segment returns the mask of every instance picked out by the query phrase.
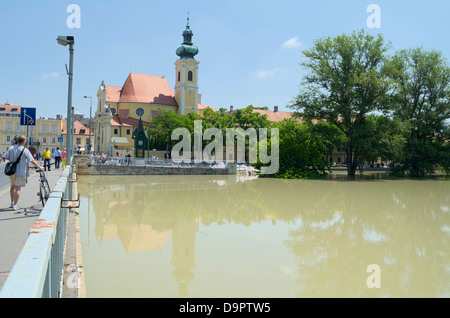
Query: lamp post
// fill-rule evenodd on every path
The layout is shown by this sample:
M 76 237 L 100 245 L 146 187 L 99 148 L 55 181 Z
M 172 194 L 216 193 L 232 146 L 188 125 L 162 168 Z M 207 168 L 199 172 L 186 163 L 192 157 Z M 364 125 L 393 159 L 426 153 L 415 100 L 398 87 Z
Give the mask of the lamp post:
M 89 127 L 89 143 L 90 149 L 92 149 L 91 136 L 91 132 L 92 126 L 91 122 L 92 118 L 92 97 L 90 96 L 84 96 L 84 98 L 90 98 L 90 110 Z M 89 151 L 90 153 L 90 150 Z
M 68 84 L 68 94 L 67 117 L 67 137 L 66 144 L 67 152 L 66 161 L 67 165 L 71 165 L 71 158 L 73 154 L 73 125 L 72 102 L 72 92 L 73 70 L 73 66 L 74 44 L 74 36 L 57 36 L 57 43 L 60 45 L 65 46 L 69 45 L 70 60 L 69 61 L 69 70 L 67 70 L 67 63 L 66 66 L 66 71 L 69 79 Z

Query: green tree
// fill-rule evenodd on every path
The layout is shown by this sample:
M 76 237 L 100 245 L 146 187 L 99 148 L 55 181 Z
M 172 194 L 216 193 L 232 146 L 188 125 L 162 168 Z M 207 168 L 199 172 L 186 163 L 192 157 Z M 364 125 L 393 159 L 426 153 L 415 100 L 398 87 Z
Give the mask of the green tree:
M 394 91 L 391 103 L 394 107 L 394 117 L 402 121 L 405 126 L 405 142 L 403 150 L 395 159 L 398 164 L 391 170 L 397 174 L 407 174 L 413 177 L 420 177 L 433 174 L 435 170 L 435 165 L 441 165 L 446 172 L 450 169 L 449 161 L 450 155 L 448 141 L 450 137 L 448 120 L 450 116 L 450 68 L 447 61 L 440 52 L 432 50 L 428 51 L 422 48 L 414 48 L 406 50 L 402 50 L 393 55 L 386 64 L 386 72 L 394 82 Z
M 402 148 L 405 141 L 404 134 L 404 125 L 400 120 L 396 120 L 384 115 L 369 114 L 358 131 L 355 139 L 357 143 L 356 145 L 360 152 L 360 155 L 363 160 L 370 162 L 375 161 L 381 158 L 388 161 L 398 155 Z
M 203 128 L 213 127 L 221 130 L 223 138 L 223 145 L 226 145 L 226 128 L 242 128 L 244 131 L 249 128 L 259 129 L 260 128 L 269 128 L 271 124 L 266 115 L 262 115 L 258 112 L 254 112 L 254 107 L 250 105 L 245 108 L 237 110 L 231 113 L 227 112 L 216 112 L 210 109 L 205 110 L 202 117 L 203 123 L 206 123 Z M 246 153 L 248 154 L 249 141 L 246 137 Z
M 328 169 L 328 163 L 325 159 L 323 154 L 327 152 L 327 143 L 322 139 L 320 135 L 313 132 L 314 127 L 310 126 L 304 125 L 293 119 L 287 119 L 275 124 L 274 127 L 279 129 L 279 170 L 275 176 L 285 178 L 316 178 L 325 176 Z
M 158 140 L 158 145 L 165 144 L 169 151 L 171 151 L 173 145 L 173 141 L 171 140 L 171 136 L 174 129 L 183 127 L 189 129 L 192 133 L 194 128 L 193 120 L 201 118 L 197 114 L 179 115 L 172 111 L 164 111 L 158 116 L 153 119 L 151 123 L 154 128 L 148 129 L 149 135 L 154 140 Z
M 231 127 L 239 127 L 244 129 L 249 128 L 266 128 L 270 125 L 266 115 L 263 115 L 257 112 L 252 111 L 256 108 L 250 105 L 243 109 L 239 109 L 234 112 L 230 114 L 230 118 L 229 125 Z
M 384 110 L 386 94 L 390 87 L 390 82 L 382 71 L 385 54 L 389 48 L 381 35 L 373 36 L 361 30 L 350 35 L 345 34 L 330 38 L 316 40 L 313 47 L 303 52 L 307 59 L 302 65 L 310 72 L 304 77 L 299 95 L 293 101 L 291 106 L 307 123 L 316 120 L 324 120 L 338 128 L 344 136 L 335 147 L 341 147 L 346 153 L 348 175 L 354 175 L 363 157 L 362 145 L 365 137 L 361 132 L 366 126 L 367 115 L 377 110 Z

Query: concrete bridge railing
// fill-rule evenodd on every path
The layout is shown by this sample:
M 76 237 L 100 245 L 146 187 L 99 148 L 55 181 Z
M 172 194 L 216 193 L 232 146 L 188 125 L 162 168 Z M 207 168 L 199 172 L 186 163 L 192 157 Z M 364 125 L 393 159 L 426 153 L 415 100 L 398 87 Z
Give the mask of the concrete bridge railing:
M 69 167 L 64 170 L 62 174 L 40 214 L 39 219 L 35 220 L 29 233 L 29 236 L 14 265 L 0 293 L 0 298 L 60 298 L 62 289 L 65 246 L 68 213 L 71 207 L 66 204 L 73 198 L 72 191 L 73 175 Z

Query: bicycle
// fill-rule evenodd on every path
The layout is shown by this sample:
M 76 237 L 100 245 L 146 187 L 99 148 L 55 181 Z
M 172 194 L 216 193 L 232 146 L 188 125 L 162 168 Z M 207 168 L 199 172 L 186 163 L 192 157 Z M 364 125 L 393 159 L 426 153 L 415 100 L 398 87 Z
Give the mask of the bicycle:
M 43 206 L 45 206 L 45 204 L 50 196 L 51 192 L 51 190 L 48 182 L 44 172 L 42 169 L 38 169 L 35 171 L 40 173 L 40 183 L 39 190 L 38 194 L 40 198 L 40 200 Z

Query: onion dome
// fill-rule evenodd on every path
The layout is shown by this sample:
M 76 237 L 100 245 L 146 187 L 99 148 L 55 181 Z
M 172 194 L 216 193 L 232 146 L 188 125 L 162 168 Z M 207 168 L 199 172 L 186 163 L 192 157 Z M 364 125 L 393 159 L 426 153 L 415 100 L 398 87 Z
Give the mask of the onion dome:
M 192 39 L 193 33 L 189 25 L 189 18 L 185 29 L 182 34 L 184 40 L 181 46 L 176 50 L 176 54 L 181 58 L 179 59 L 187 59 L 191 58 L 194 59 L 194 56 L 198 54 L 199 50 L 196 46 L 193 46 Z

